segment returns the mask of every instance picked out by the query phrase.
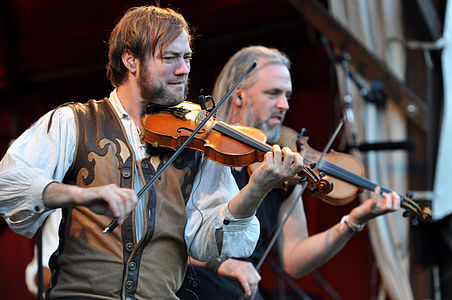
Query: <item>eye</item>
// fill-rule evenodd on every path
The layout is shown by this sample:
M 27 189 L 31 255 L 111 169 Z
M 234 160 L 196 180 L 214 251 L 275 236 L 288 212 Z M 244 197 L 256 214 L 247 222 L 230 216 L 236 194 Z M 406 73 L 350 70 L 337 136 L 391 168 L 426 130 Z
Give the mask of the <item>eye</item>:
M 292 93 L 286 93 L 286 97 L 287 101 L 291 100 L 292 96 Z
M 184 56 L 184 60 L 187 64 L 188 63 L 191 61 L 192 57 L 191 55 L 188 55 Z
M 168 62 L 172 62 L 176 60 L 176 57 L 174 56 L 165 56 L 161 58 L 164 58 L 162 59 Z
M 280 95 L 280 91 L 278 90 L 270 90 L 266 92 L 269 96 L 273 98 L 274 97 L 278 97 Z

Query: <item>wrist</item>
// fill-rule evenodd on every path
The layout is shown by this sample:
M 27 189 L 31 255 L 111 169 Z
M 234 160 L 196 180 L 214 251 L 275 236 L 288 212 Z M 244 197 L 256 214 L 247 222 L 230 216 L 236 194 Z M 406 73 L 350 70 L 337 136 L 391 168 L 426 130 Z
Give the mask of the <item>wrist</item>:
M 255 180 L 250 180 L 248 185 L 246 186 L 249 188 L 249 192 L 256 198 L 262 199 L 263 198 L 273 189 L 272 185 L 257 179 L 253 179 Z
M 51 181 L 45 188 L 42 194 L 43 202 L 46 207 L 54 209 L 55 208 L 70 206 L 72 203 L 72 195 L 77 193 L 72 192 L 73 187 L 77 186 L 67 185 L 63 184 L 56 181 Z
M 365 222 L 364 224 L 357 224 L 350 221 L 349 215 L 344 215 L 341 220 L 340 223 L 347 227 L 349 229 L 354 232 L 358 232 L 362 231 L 365 226 Z
M 220 266 L 223 262 L 220 258 L 213 258 L 215 259 L 211 259 L 205 266 L 205 269 L 214 274 L 218 274 L 218 270 Z

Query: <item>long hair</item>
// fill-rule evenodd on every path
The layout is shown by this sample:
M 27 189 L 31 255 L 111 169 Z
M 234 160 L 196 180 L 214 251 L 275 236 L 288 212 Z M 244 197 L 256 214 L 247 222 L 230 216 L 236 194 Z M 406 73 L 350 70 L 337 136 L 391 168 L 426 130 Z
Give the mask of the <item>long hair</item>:
M 213 92 L 213 97 L 217 102 L 226 94 L 243 74 L 246 70 L 256 59 L 257 63 L 257 68 L 250 73 L 240 84 L 240 88 L 247 90 L 256 83 L 258 79 L 258 73 L 259 69 L 269 64 L 281 64 L 285 66 L 290 70 L 290 61 L 286 54 L 274 48 L 269 48 L 262 46 L 249 46 L 240 50 L 231 57 L 222 70 L 216 81 Z M 226 120 L 230 120 L 232 109 L 232 103 L 231 99 L 228 99 L 217 112 L 217 116 L 221 119 Z
M 188 24 L 182 15 L 169 8 L 162 8 L 154 6 L 131 7 L 120 20 L 112 32 L 109 39 L 109 61 L 107 67 L 107 76 L 114 87 L 116 87 L 122 84 L 127 77 L 127 70 L 122 61 L 122 55 L 124 51 L 129 50 L 142 64 L 146 63 L 146 58 L 150 55 L 154 56 L 156 51 L 162 51 L 167 45 L 173 41 L 184 31 L 187 33 L 189 41 L 192 39 Z

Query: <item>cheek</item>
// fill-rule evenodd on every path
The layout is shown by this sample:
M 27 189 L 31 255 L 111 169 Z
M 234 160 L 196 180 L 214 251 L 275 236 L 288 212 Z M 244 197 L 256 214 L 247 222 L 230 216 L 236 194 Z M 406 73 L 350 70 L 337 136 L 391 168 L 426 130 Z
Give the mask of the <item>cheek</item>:
M 265 121 L 268 117 L 269 113 L 269 106 L 268 101 L 265 101 L 265 98 L 262 98 L 258 97 L 260 98 L 255 98 L 250 108 L 252 110 L 251 112 L 257 119 L 261 121 Z
M 263 116 L 265 116 L 265 118 L 269 118 L 273 112 L 275 107 L 272 102 L 273 101 L 268 101 L 261 103 L 260 108 L 262 117 Z
M 254 113 L 257 118 L 262 122 L 266 122 L 269 118 L 271 113 L 270 112 L 267 106 L 264 106 L 263 104 L 259 104 L 261 105 L 255 106 Z
M 162 75 L 166 77 L 168 77 L 175 73 L 177 69 L 176 66 L 172 65 L 166 65 L 162 70 Z
M 173 70 L 172 66 L 168 65 L 161 63 L 163 64 L 159 64 L 151 65 L 150 70 L 151 75 L 152 73 L 152 78 L 159 81 L 165 80 L 166 78 L 170 77 L 173 71 Z

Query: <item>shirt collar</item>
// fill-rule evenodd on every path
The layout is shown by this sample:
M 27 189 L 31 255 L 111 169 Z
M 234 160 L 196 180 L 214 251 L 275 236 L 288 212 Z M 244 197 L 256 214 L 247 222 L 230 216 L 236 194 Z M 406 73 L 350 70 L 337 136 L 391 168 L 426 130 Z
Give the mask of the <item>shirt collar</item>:
M 113 107 L 117 115 L 121 118 L 130 117 L 130 116 L 126 111 L 123 106 L 117 94 L 117 89 L 115 88 L 110 94 L 109 100 Z

